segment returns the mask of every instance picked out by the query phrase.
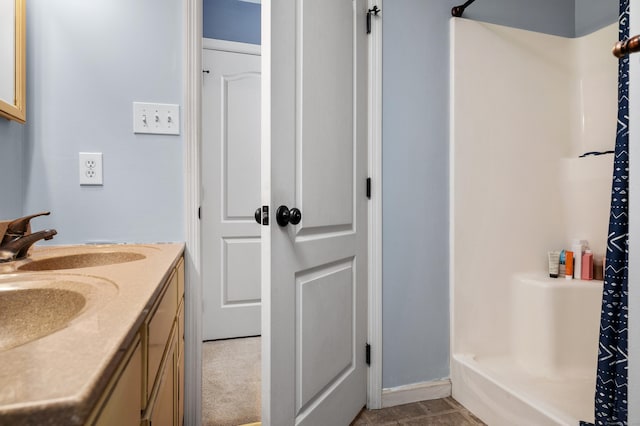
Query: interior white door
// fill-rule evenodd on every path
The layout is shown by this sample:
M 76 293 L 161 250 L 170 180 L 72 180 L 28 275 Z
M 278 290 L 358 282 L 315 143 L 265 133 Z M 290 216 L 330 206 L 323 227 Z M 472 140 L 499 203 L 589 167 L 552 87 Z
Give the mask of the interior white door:
M 254 220 L 253 214 L 260 201 L 260 99 L 261 95 L 260 56 L 240 53 L 205 49 L 203 53 L 203 67 L 208 73 L 203 73 L 202 113 L 202 208 L 201 212 L 203 299 L 203 340 L 259 335 L 261 331 L 260 307 L 261 291 L 260 281 L 261 247 L 260 227 Z
M 367 303 L 367 200 L 365 190 L 367 174 L 367 38 L 365 30 L 366 4 L 365 0 L 275 0 L 263 3 L 263 77 L 263 201 L 270 206 L 270 226 L 263 228 L 263 425 L 348 425 L 366 403 L 366 369 L 365 358 Z M 300 209 L 300 224 L 281 226 L 277 223 L 278 206 Z

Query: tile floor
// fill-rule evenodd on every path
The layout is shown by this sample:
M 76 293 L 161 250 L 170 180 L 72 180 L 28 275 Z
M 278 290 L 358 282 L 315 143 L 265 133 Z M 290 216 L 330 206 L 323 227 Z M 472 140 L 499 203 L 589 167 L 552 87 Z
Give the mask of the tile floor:
M 450 397 L 441 399 L 424 401 L 392 407 L 379 410 L 363 410 L 350 426 L 363 426 L 367 425 L 386 426 L 399 425 L 432 426 L 471 426 L 486 425 L 469 411 L 455 400 Z

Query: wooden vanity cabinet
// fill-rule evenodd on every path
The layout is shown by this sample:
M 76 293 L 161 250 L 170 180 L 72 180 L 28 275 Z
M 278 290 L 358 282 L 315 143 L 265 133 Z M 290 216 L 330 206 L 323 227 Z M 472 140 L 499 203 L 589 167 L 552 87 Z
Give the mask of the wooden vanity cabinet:
M 184 401 L 184 262 L 182 257 L 168 279 L 163 285 L 160 294 L 118 369 L 93 413 L 88 424 L 125 426 L 129 425 L 158 426 L 183 425 Z
M 156 311 L 151 313 L 148 329 L 149 342 L 147 383 L 148 395 L 147 404 L 144 411 L 143 425 L 183 425 L 184 360 L 184 261 L 181 259 L 170 278 L 168 285 Z M 159 335 L 163 338 L 162 355 L 159 363 L 157 353 L 161 341 Z M 171 321 L 168 338 L 164 338 L 169 327 L 167 316 L 170 312 Z

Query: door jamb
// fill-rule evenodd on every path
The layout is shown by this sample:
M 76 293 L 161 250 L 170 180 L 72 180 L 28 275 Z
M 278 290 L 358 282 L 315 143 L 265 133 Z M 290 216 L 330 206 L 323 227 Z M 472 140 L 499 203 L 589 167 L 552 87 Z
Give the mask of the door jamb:
M 201 59 L 203 43 L 202 34 L 202 0 L 185 0 L 183 13 L 184 33 L 183 58 L 184 83 L 183 90 L 183 113 L 185 188 L 185 233 L 186 239 L 185 260 L 186 270 L 185 315 L 185 424 L 201 424 L 202 390 L 202 295 L 200 223 L 198 217 L 201 184 L 200 175 L 201 105 L 202 68 Z M 372 19 L 372 34 L 369 44 L 369 138 L 369 168 L 372 181 L 372 200 L 369 209 L 369 251 L 368 255 L 369 271 L 368 294 L 368 340 L 372 347 L 367 389 L 367 406 L 372 409 L 381 408 L 382 392 L 382 157 L 382 19 Z M 382 0 L 368 0 L 368 6 L 372 8 L 375 2 L 382 10 Z
M 370 39 L 369 37 L 368 92 L 369 99 L 368 106 L 368 125 L 369 129 L 368 144 L 369 170 L 372 181 L 371 190 L 371 198 L 368 215 L 369 222 L 368 237 L 369 244 L 368 253 L 369 274 L 368 291 L 368 341 L 371 346 L 371 363 L 368 374 L 367 405 L 368 409 L 377 409 L 382 408 L 382 259 L 382 51 L 382 22 L 381 15 L 372 16 Z M 382 0 L 368 0 L 368 9 L 373 8 L 375 4 L 383 11 Z
M 185 253 L 185 367 L 184 424 L 201 425 L 202 389 L 202 305 L 201 252 L 199 211 L 201 182 L 200 175 L 201 103 L 202 69 L 201 61 L 202 53 L 202 0 L 183 0 L 183 26 L 184 30 L 183 45 L 183 121 L 184 143 L 185 195 L 184 203 L 186 248 Z

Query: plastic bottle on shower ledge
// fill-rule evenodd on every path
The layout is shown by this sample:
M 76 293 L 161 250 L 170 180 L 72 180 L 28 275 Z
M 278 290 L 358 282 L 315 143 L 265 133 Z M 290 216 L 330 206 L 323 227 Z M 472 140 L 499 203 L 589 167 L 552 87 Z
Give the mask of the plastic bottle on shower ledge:
M 574 258 L 573 269 L 574 275 L 576 279 L 580 279 L 582 271 L 582 244 L 580 244 L 580 240 L 574 240 L 571 244 L 571 250 L 573 253 L 573 260 Z
M 566 275 L 566 252 L 565 250 L 561 250 L 559 258 L 559 272 L 558 276 L 563 279 Z
M 603 256 L 598 255 L 598 257 L 593 259 L 594 266 L 593 271 L 593 278 L 596 280 L 603 280 L 604 276 L 604 267 L 605 257 Z
M 566 262 L 565 268 L 566 272 L 565 279 L 569 280 L 573 279 L 574 261 L 573 251 L 566 251 L 566 257 L 565 264 Z
M 582 269 L 581 280 L 593 280 L 593 255 L 591 250 L 586 249 L 582 257 Z
M 582 273 L 582 256 L 584 248 L 581 240 L 574 239 L 572 243 L 572 247 L 571 248 L 573 252 L 574 256 L 574 275 L 576 279 L 581 279 Z

